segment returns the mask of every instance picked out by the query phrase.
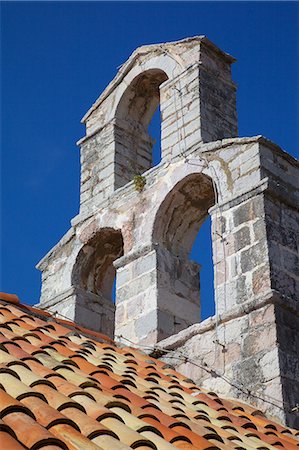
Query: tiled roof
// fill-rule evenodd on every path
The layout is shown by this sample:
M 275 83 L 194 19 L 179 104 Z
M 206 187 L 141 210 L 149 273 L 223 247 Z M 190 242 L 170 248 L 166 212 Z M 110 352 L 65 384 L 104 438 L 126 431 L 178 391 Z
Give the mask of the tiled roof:
M 16 449 L 49 450 L 69 449 L 94 450 L 156 449 L 161 450 L 182 449 L 186 450 L 205 449 L 296 449 L 299 444 L 299 433 L 269 420 L 251 407 L 238 401 L 219 398 L 216 394 L 205 391 L 161 361 L 154 359 L 134 348 L 117 346 L 112 340 L 105 336 L 80 327 L 71 322 L 58 319 L 36 308 L 20 304 L 17 297 L 5 294 L 0 297 L 0 448 L 4 450 Z

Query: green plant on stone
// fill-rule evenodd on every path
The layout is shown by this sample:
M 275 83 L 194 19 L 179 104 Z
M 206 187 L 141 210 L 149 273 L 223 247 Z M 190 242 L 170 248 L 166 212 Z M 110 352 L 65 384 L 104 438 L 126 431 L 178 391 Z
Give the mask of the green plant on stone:
M 133 179 L 136 191 L 140 192 L 139 193 L 143 190 L 146 183 L 146 178 L 144 176 L 140 175 L 135 175 Z

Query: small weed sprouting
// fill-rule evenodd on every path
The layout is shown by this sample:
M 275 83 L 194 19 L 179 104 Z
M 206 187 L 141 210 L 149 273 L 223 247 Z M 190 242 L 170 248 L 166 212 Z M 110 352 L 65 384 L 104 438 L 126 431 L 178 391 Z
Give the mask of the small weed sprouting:
M 143 190 L 146 183 L 146 180 L 144 176 L 140 175 L 135 175 L 133 180 L 134 182 L 135 188 L 139 193 Z

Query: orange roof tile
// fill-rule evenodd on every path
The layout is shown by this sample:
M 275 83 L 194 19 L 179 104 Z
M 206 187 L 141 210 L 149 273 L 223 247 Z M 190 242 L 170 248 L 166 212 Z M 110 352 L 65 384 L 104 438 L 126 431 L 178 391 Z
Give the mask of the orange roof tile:
M 21 304 L 17 296 L 0 293 L 0 449 L 15 450 L 27 448 L 50 450 L 97 450 L 125 450 L 130 448 L 163 450 L 180 449 L 184 450 L 251 449 L 294 449 L 299 447 L 299 432 L 282 426 L 259 414 L 251 406 L 232 400 L 222 399 L 200 388 L 167 365 L 133 348 L 117 346 L 109 337 L 88 330 L 69 321 L 60 320 L 38 309 Z

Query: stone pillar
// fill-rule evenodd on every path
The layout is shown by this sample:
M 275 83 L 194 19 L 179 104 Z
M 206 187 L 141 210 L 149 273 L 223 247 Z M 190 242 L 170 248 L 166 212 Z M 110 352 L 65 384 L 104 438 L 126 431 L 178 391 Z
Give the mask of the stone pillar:
M 157 246 L 156 250 L 157 258 L 157 295 L 158 319 L 160 334 L 159 332 L 158 341 L 166 337 L 175 334 L 191 325 L 200 321 L 200 275 L 199 273 L 200 265 L 195 262 L 185 258 L 175 255 L 165 248 L 161 246 Z
M 201 142 L 209 142 L 237 136 L 236 88 L 231 79 L 231 73 L 230 66 L 232 61 L 227 59 L 205 46 L 201 46 L 200 61 L 190 67 L 180 75 L 163 83 L 160 87 L 161 109 L 161 138 L 162 158 L 170 158 L 184 153 L 195 145 Z
M 117 270 L 116 283 L 116 301 L 115 324 L 115 333 L 116 337 L 122 335 L 133 342 L 141 342 L 145 343 L 157 341 L 158 327 L 157 298 L 157 257 L 155 249 L 147 247 L 128 255 L 120 258 L 113 263 Z
M 184 329 L 200 320 L 199 277 L 199 265 L 189 260 L 183 260 L 169 252 L 166 248 L 156 245 L 154 249 L 146 249 L 131 256 L 118 259 L 114 264 L 117 269 L 116 312 L 115 331 L 116 336 L 122 335 L 134 342 L 143 343 L 150 343 L 157 342 Z
M 270 271 L 270 281 L 275 303 L 275 316 L 278 364 L 279 369 L 281 394 L 286 406 L 284 421 L 291 426 L 299 428 L 299 421 L 298 414 L 292 413 L 291 406 L 298 403 L 299 393 L 299 267 L 299 166 L 296 160 L 286 153 L 279 151 L 274 151 L 262 145 L 261 150 L 262 171 L 264 175 L 268 177 L 269 181 L 268 188 L 265 192 L 264 206 Z
M 114 334 L 115 312 L 115 307 L 110 298 L 107 298 L 103 295 L 90 292 L 77 286 L 71 286 L 70 288 L 60 292 L 58 295 L 47 300 L 43 300 L 38 306 L 42 309 L 44 309 L 58 317 L 70 320 L 88 329 L 96 331 L 100 331 L 113 339 Z
M 180 75 L 163 83 L 160 87 L 161 131 L 161 144 L 162 160 L 169 159 L 178 155 L 182 155 L 189 148 L 195 144 L 203 141 L 201 133 L 200 102 L 199 81 L 199 65 L 197 63 Z
M 150 168 L 152 163 L 152 154 L 153 140 L 142 127 L 132 126 L 120 119 L 116 119 L 105 125 L 100 131 L 89 137 L 79 141 L 81 149 L 81 178 L 80 201 L 81 210 L 82 212 L 90 201 L 95 201 L 99 204 L 111 196 L 115 190 L 132 181 L 135 175 L 140 175 Z
M 114 154 L 115 145 L 114 134 L 114 123 L 110 122 L 105 124 L 101 129 L 94 134 L 82 139 L 77 143 L 80 145 L 81 161 L 80 205 L 80 212 L 84 211 L 89 203 L 96 198 L 99 203 L 111 196 L 114 190 L 115 179 Z
M 210 211 L 212 219 L 213 253 L 216 305 L 218 309 L 218 314 L 222 314 L 231 309 L 253 299 L 261 294 L 265 294 L 271 290 L 269 260 L 268 255 L 263 192 L 258 193 L 254 192 L 237 197 L 222 205 L 213 207 Z

